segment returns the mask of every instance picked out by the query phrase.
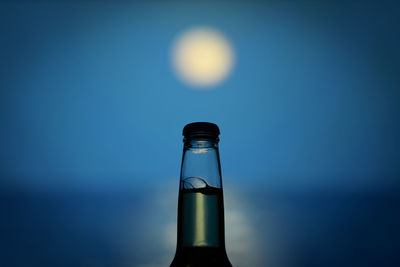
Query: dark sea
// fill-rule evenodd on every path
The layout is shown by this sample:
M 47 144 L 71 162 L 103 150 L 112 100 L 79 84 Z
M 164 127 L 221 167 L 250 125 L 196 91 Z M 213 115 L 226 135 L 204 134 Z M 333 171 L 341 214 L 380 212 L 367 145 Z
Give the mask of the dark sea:
M 1 221 L 0 219 L 0 266 L 168 266 L 174 255 L 175 249 L 177 191 L 165 192 L 158 190 L 115 190 L 111 192 L 22 192 L 2 192 L 0 199 Z M 283 191 L 263 192 L 255 190 L 228 190 L 225 195 L 226 238 L 228 255 L 234 266 L 287 266 L 292 267 L 331 266 L 400 266 L 399 246 L 400 234 L 399 193 L 388 190 L 377 192 L 303 192 Z

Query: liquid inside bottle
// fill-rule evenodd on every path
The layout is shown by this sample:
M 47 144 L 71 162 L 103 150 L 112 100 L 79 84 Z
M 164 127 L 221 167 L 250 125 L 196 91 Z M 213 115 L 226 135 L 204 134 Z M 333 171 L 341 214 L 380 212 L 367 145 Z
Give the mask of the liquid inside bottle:
M 180 203 L 179 221 L 181 221 L 181 228 L 183 240 L 182 241 L 183 246 L 187 247 L 191 246 L 196 247 L 216 247 L 220 246 L 223 236 L 221 236 L 220 229 L 222 228 L 220 224 L 223 223 L 223 218 L 221 218 L 220 210 L 222 209 L 222 190 L 214 187 L 204 187 L 206 188 L 194 189 L 184 189 L 181 191 L 179 203 Z

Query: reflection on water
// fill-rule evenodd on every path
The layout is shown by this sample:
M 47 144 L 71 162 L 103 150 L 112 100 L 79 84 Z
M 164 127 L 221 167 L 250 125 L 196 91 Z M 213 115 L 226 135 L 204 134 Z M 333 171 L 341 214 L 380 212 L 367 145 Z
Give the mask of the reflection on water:
M 0 266 L 168 266 L 173 257 L 176 243 L 176 222 L 177 188 L 172 188 L 167 192 L 153 194 L 154 190 L 136 190 L 136 192 L 98 193 L 16 193 L 1 196 L 2 219 L 0 223 L 2 236 Z M 225 188 L 225 195 L 227 252 L 234 266 L 398 266 L 396 250 L 399 233 L 400 216 L 397 211 L 400 198 L 396 193 L 320 193 L 268 192 L 241 188 Z
M 256 215 L 256 210 L 249 199 L 247 199 L 237 190 L 228 187 L 225 191 L 225 210 L 226 224 L 225 228 L 226 234 L 226 247 L 229 258 L 234 266 L 261 266 L 260 257 L 260 248 L 257 233 L 257 225 L 254 224 L 254 219 Z M 267 220 L 266 220 L 264 228 L 268 225 Z

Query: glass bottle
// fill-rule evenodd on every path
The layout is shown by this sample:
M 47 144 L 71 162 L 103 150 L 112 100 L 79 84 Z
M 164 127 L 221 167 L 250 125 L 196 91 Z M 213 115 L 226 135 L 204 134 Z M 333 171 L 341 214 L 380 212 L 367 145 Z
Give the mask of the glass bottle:
M 184 141 L 183 157 L 182 161 L 178 203 L 178 216 L 177 247 L 175 257 L 170 267 L 181 266 L 189 266 L 193 267 L 208 266 L 232 266 L 228 259 L 225 248 L 224 227 L 224 214 L 223 195 L 220 164 L 218 148 L 219 136 L 220 131 L 217 125 L 205 122 L 197 122 L 186 125 L 183 130 Z

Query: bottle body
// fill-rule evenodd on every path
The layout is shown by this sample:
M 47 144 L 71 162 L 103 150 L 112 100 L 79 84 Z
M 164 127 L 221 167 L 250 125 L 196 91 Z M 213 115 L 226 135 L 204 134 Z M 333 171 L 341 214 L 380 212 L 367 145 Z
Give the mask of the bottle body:
M 172 266 L 231 266 L 226 254 L 224 240 L 224 227 L 223 202 L 222 189 L 210 187 L 202 189 L 186 189 L 180 190 L 178 204 L 178 243 L 175 258 L 171 265 Z
M 178 202 L 178 218 L 177 245 L 176 254 L 171 266 L 231 266 L 225 250 L 224 225 L 224 216 L 223 193 L 218 148 L 218 138 L 203 137 L 185 137 L 181 173 Z

